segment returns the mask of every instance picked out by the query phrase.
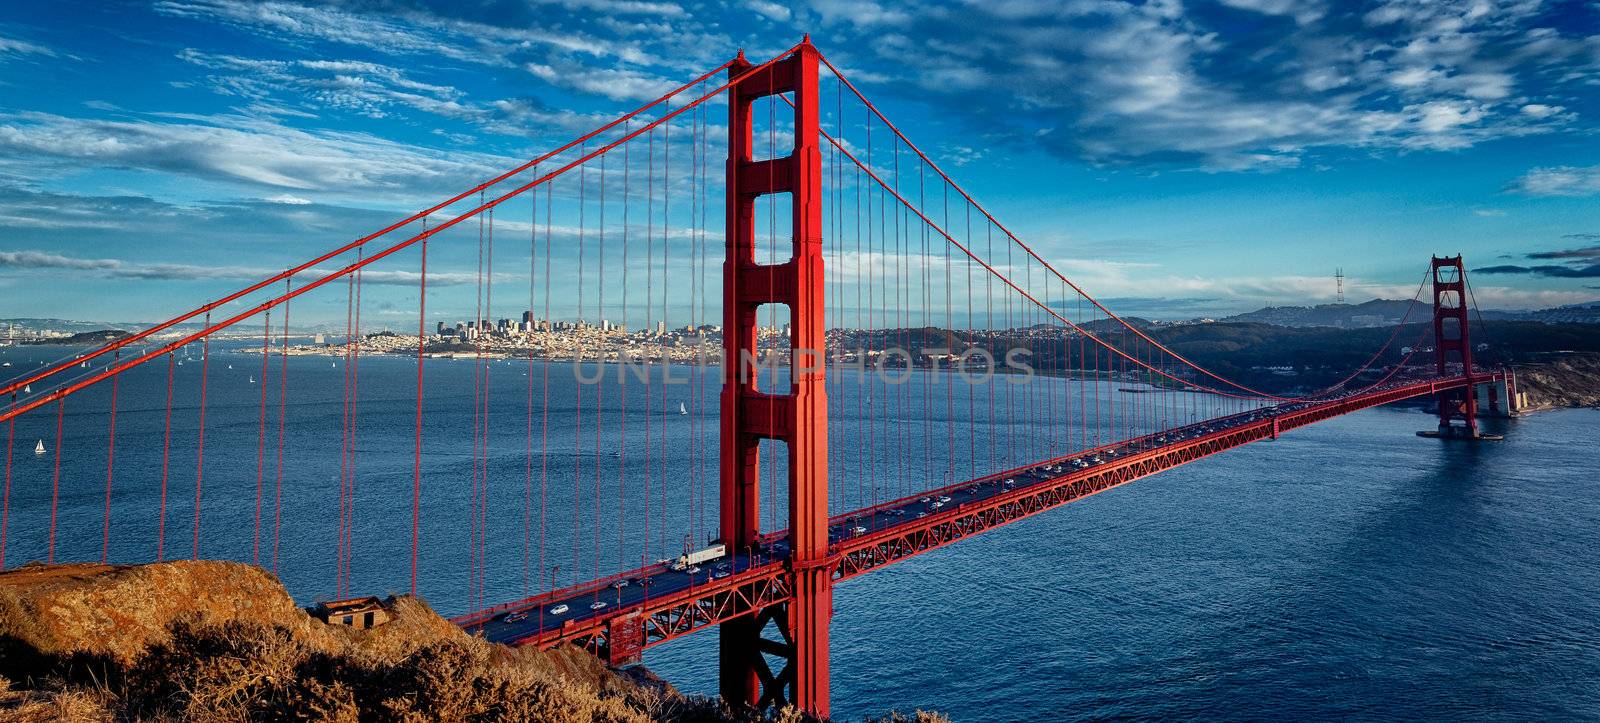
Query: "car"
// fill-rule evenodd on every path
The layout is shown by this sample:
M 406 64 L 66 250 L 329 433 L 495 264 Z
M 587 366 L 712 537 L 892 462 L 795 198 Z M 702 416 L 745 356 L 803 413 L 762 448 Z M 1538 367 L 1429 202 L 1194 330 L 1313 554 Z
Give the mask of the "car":
M 570 609 L 567 604 L 558 604 L 548 609 L 549 614 L 558 616 L 566 614 Z
M 930 497 L 925 496 L 918 499 L 919 502 L 923 503 L 927 503 L 931 501 Z
M 513 611 L 505 614 L 502 619 L 506 623 L 515 623 L 526 619 L 529 615 L 524 611 Z
M 616 581 L 612 583 L 611 587 L 615 589 L 620 590 L 630 585 L 630 581 L 626 579 L 622 579 Z
M 686 572 L 691 575 L 698 574 L 702 569 L 698 566 L 691 566 L 687 568 Z
M 941 503 L 949 503 L 952 499 L 948 496 L 940 496 L 936 499 Z
M 596 600 L 588 607 L 592 610 L 599 610 L 604 608 L 608 606 L 608 603 L 602 600 Z
M 867 528 L 863 526 L 858 525 L 851 528 L 852 534 L 857 535 L 861 535 L 867 533 Z
M 928 513 L 924 511 L 920 511 L 916 514 L 917 518 L 924 518 L 928 516 Z
M 731 574 L 725 570 L 718 570 L 711 575 L 712 579 L 720 579 L 728 577 Z
M 935 510 L 943 507 L 945 503 L 935 501 L 935 502 L 930 503 L 929 508 Z

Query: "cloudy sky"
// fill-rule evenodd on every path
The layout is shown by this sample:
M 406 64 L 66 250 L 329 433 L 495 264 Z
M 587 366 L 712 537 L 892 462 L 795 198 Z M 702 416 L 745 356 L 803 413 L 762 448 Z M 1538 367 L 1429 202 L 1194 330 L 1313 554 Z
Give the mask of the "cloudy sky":
M 1430 253 L 1466 253 L 1483 307 L 1535 308 L 1600 299 L 1600 1 L 1324 2 L 1294 0 L 1159 0 L 1141 3 L 1010 0 L 922 5 L 851 0 L 727 3 L 662 0 L 352 0 L 331 3 L 174 0 L 111 2 L 8 3 L 0 33 L 0 315 L 131 321 L 161 318 L 354 238 L 524 160 L 721 63 L 740 47 L 758 59 L 790 47 L 804 31 L 912 136 L 1023 237 L 1091 292 L 1134 314 L 1172 318 L 1332 300 L 1334 268 L 1344 268 L 1352 301 L 1413 288 Z

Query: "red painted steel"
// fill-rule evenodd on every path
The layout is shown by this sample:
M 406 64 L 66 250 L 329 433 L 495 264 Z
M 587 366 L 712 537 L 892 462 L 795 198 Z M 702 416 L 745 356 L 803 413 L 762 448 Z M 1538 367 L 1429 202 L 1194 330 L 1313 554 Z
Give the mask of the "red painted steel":
M 577 155 L 541 175 L 536 164 L 554 151 L 476 188 L 480 198 L 473 209 L 431 225 L 428 218 L 471 191 L 230 296 L 81 357 L 80 363 L 111 352 L 112 363 L 21 401 L 15 393 L 66 368 L 61 363 L 0 387 L 12 393 L 0 421 L 8 422 L 5 500 L 0 502 L 0 569 L 10 522 L 11 443 L 16 415 L 55 403 L 55 458 L 51 478 L 48 555 L 53 560 L 56 546 L 57 503 L 63 493 L 61 455 L 65 398 L 109 377 L 112 380 L 101 559 L 109 559 L 116 396 L 121 372 L 165 355 L 168 360 L 162 433 L 161 499 L 156 533 L 156 559 L 163 558 L 173 431 L 173 351 L 199 340 L 201 343 L 191 556 L 199 556 L 206 444 L 209 341 L 213 333 L 262 314 L 263 348 L 255 414 L 258 428 L 253 557 L 259 562 L 268 422 L 265 388 L 273 333 L 270 309 L 283 306 L 271 565 L 276 569 L 281 519 L 287 396 L 288 302 L 342 277 L 349 279 L 336 591 L 349 584 L 354 518 L 356 392 L 358 380 L 362 269 L 412 245 L 421 245 L 412 482 L 410 589 L 417 591 L 421 490 L 428 239 L 475 216 L 480 219 L 480 323 L 487 317 L 492 282 L 493 208 L 585 164 L 599 159 L 601 170 L 600 233 L 604 242 L 604 154 L 660 127 L 665 142 L 672 119 L 725 92 L 729 104 L 729 158 L 726 167 L 723 388 L 720 395 L 719 539 L 731 551 L 732 570 L 690 588 L 616 607 L 595 606 L 603 612 L 509 641 L 531 645 L 577 644 L 615 665 L 633 661 L 647 648 L 709 627 L 720 627 L 720 691 L 734 705 L 793 706 L 826 718 L 829 711 L 829 628 L 832 614 L 832 585 L 987 530 L 1257 440 L 1276 439 L 1281 432 L 1372 406 L 1432 394 L 1439 401 L 1439 427 L 1442 435 L 1476 436 L 1475 386 L 1503 380 L 1503 374 L 1476 374 L 1473 367 L 1466 308 L 1468 289 L 1461 257 L 1433 258 L 1435 377 L 1393 381 L 1410 360 L 1410 353 L 1378 381 L 1338 397 L 1319 392 L 1314 400 L 1266 395 L 1208 373 L 1134 328 L 1118 328 L 1114 339 L 1083 320 L 1082 301 L 1103 312 L 1107 327 L 1120 321 L 1008 232 L 891 124 L 845 78 L 838 78 L 895 136 L 893 166 L 872 155 L 870 116 L 865 151 L 859 158 L 843 139 L 823 132 L 819 121 L 819 68 L 827 63 L 808 39 L 763 64 L 750 64 L 741 53 L 737 59 L 561 148 Z M 949 265 L 952 257 L 966 266 L 969 319 L 972 315 L 972 274 L 978 269 L 987 296 L 991 281 L 1005 295 L 1004 328 L 1013 328 L 1012 301 L 1021 304 L 1022 328 L 1037 320 L 1073 333 L 1078 342 L 1078 366 L 1083 367 L 1084 344 L 1093 343 L 1096 378 L 1141 380 L 1151 386 L 1214 394 L 1219 406 L 1238 413 L 1090 447 L 1088 422 L 1083 423 L 1083 448 L 1064 455 L 1028 425 L 1054 426 L 1055 401 L 1023 396 L 1019 417 L 1007 386 L 1004 426 L 1024 458 L 1051 458 L 917 494 L 943 494 L 961 501 L 910 520 L 896 514 L 874 514 L 889 507 L 903 507 L 918 496 L 904 470 L 888 495 L 898 499 L 829 518 L 828 427 L 824 363 L 826 336 L 822 203 L 822 143 L 831 143 L 830 170 L 841 180 L 848 159 L 856 173 L 858 237 L 862 187 L 867 191 L 867 251 L 874 254 L 873 215 L 885 245 L 893 212 L 895 253 L 920 221 L 926 255 L 929 232 L 947 242 L 945 318 L 952 334 Z M 475 383 L 485 388 L 476 404 L 470 598 L 482 603 L 489 547 L 489 447 L 488 369 L 480 354 Z M 783 304 L 790 310 L 789 390 L 762 390 L 757 310 L 762 306 Z M 755 204 L 765 195 L 790 194 L 792 255 L 787 262 L 763 265 L 756 261 Z M 761 531 L 761 440 L 774 440 L 786 445 L 789 520 L 787 530 Z M 659 563 L 464 615 L 454 622 L 480 631 L 502 611 L 531 609 L 648 576 L 665 568 Z M 1183 413 L 1170 396 L 1141 396 L 1128 406 L 1108 408 L 1109 424 L 1102 424 L 1099 397 L 1094 402 L 1095 443 L 1108 431 L 1167 427 L 1167 418 Z M 755 161 L 753 105 L 766 99 L 775 126 L 780 99 L 792 110 L 793 147 L 786 156 Z M 530 366 L 524 467 L 523 574 L 527 589 L 533 451 L 533 381 Z M 727 68 L 729 81 L 635 128 L 629 119 Z M 123 359 L 119 348 L 203 313 L 206 322 L 198 331 L 173 334 Z M 211 312 L 282 279 L 283 292 L 211 324 Z M 947 183 L 943 222 L 923 198 L 921 168 L 930 168 Z M 598 413 L 605 407 L 596 392 L 594 499 L 596 529 L 600 528 L 602 433 Z M 915 204 L 900 180 L 900 145 L 903 142 L 920 160 Z M 369 254 L 363 245 L 414 220 L 421 220 L 422 232 Z M 894 283 L 894 318 L 903 327 L 909 318 L 910 286 L 898 278 Z M 1019 275 L 1008 246 L 1003 259 L 993 253 L 993 227 L 1026 252 Z M 964 234 L 949 215 L 949 189 L 966 200 Z M 1081 295 L 1077 322 L 1056 311 L 1069 288 Z M 489 199 L 486 189 L 532 168 L 523 184 Z M 1399 327 L 1370 361 L 1332 388 L 1342 388 L 1378 361 L 1399 334 Z M 328 272 L 314 266 L 353 249 L 356 262 Z M 866 330 L 874 330 L 870 304 L 892 292 L 887 285 L 873 291 L 869 281 Z M 585 141 L 621 124 L 620 136 L 591 150 Z M 1180 376 L 1192 370 L 1227 383 L 1212 389 Z M 627 268 L 627 176 L 623 180 L 623 268 Z M 1034 282 L 1033 260 L 1062 284 Z M 991 227 L 973 236 L 971 212 L 976 209 Z M 895 421 L 884 413 L 872 418 L 868 434 Z M 546 219 L 546 277 L 549 277 L 549 193 Z M 316 274 L 296 289 L 290 282 L 295 274 Z M 1087 420 L 1087 404 L 1079 390 L 1080 420 Z M 1268 409 L 1251 406 L 1268 401 L 1293 402 Z M 900 453 L 905 454 L 905 427 L 897 429 Z M 991 394 L 989 421 L 1001 423 Z M 594 573 L 602 569 L 597 531 Z M 690 482 L 691 518 L 695 517 L 695 482 Z M 626 275 L 623 301 L 623 327 L 627 329 Z M 891 407 L 904 401 L 893 395 L 883 397 Z M 769 510 L 768 529 L 781 524 Z M 769 556 L 752 564 L 752 550 Z M 990 242 L 980 256 L 976 239 Z M 695 167 L 704 194 L 704 169 Z M 992 454 L 985 470 L 1000 466 Z M 541 521 L 545 469 L 541 468 Z M 983 310 L 991 328 L 1000 322 Z M 1100 369 L 1101 348 L 1110 364 Z M 875 457 L 866 477 L 878 471 Z M 775 672 L 768 660 L 783 661 Z
M 1472 353 L 1466 304 L 1467 298 L 1465 270 L 1461 255 L 1451 257 L 1433 257 L 1431 263 L 1433 298 L 1433 325 L 1435 344 L 1436 373 L 1442 377 L 1452 373 L 1451 366 L 1459 363 L 1462 368 L 1460 374 L 1468 376 L 1473 374 Z M 1442 390 L 1436 397 L 1439 418 L 1438 433 L 1443 436 L 1472 438 L 1477 436 L 1476 411 L 1476 396 L 1473 387 Z M 1454 424 L 1459 419 L 1463 424 Z
M 830 547 L 825 568 L 838 583 L 971 536 L 1128 483 L 1253 442 L 1268 440 L 1294 429 L 1375 406 L 1505 379 L 1498 373 L 1411 382 L 1320 403 L 1309 404 L 1265 418 L 1239 423 L 1194 438 L 1162 444 L 1088 468 L 1071 470 L 1059 476 L 976 502 L 971 502 L 874 533 L 839 541 Z M 629 628 L 614 621 L 631 616 L 642 616 L 645 622 L 623 646 L 633 654 L 708 627 L 758 621 L 762 610 L 791 602 L 796 577 L 787 563 L 767 563 L 673 594 L 617 608 L 606 615 L 568 622 L 565 626 L 509 642 L 546 648 L 571 643 L 610 657 L 608 636 Z M 553 600 L 573 598 L 606 587 L 597 581 L 559 590 L 453 619 L 455 623 L 471 630 L 508 610 L 533 608 Z M 1095 455 L 1114 445 L 1107 445 L 952 485 L 923 494 L 936 494 L 1013 476 L 1026 470 Z M 662 572 L 660 564 L 619 573 L 605 580 L 647 577 Z M 759 537 L 764 543 L 785 538 L 787 531 L 778 531 Z M 1218 427 L 1231 417 L 1201 423 Z M 861 517 L 864 509 L 835 518 Z M 1137 444 L 1143 437 L 1118 444 Z
M 1464 389 L 1501 378 L 1498 374 L 1414 383 L 1345 398 L 1224 429 L 1193 439 L 1167 444 L 1083 470 L 1075 470 L 1049 481 L 1025 487 L 972 504 L 967 504 L 880 532 L 842 541 L 833 547 L 838 558 L 837 579 L 847 579 L 915 555 L 947 545 L 970 536 L 1118 486 L 1252 442 L 1274 439 L 1285 431 L 1371 407 L 1440 391 Z M 1018 469 L 956 485 L 953 489 L 1014 475 Z M 1051 461 L 1093 456 L 1091 451 Z
M 722 626 L 720 691 L 726 701 L 747 705 L 790 704 L 825 718 L 828 713 L 828 632 L 832 609 L 831 576 L 828 570 L 827 404 L 823 361 L 825 328 L 818 103 L 818 53 L 807 37 L 788 58 L 763 68 L 751 68 L 741 54 L 730 67 L 729 130 L 724 277 L 724 358 L 721 403 L 720 540 L 732 550 L 747 550 L 759 542 L 759 440 L 772 438 L 787 444 L 793 594 L 780 611 L 775 604 Z M 791 389 L 787 395 L 766 394 L 758 390 L 758 308 L 764 304 L 785 304 L 791 309 Z M 759 196 L 789 192 L 791 198 L 793 257 L 783 264 L 762 266 L 755 261 L 754 205 Z M 751 109 L 754 100 L 792 92 L 794 147 L 787 157 L 754 162 Z M 762 653 L 776 653 L 788 659 L 787 669 L 774 676 L 767 667 Z M 761 638 L 767 622 L 777 622 L 786 641 L 776 645 Z

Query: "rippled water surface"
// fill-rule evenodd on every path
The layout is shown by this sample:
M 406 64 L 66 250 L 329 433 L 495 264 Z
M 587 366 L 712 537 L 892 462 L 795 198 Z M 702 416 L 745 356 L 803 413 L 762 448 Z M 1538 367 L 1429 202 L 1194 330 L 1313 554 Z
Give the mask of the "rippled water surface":
M 836 590 L 832 666 L 834 712 L 844 718 L 920 706 L 971 721 L 1067 720 L 1126 716 L 1231 719 L 1378 718 L 1487 719 L 1600 718 L 1600 470 L 1594 458 L 1600 411 L 1544 412 L 1506 425 L 1507 441 L 1474 445 L 1417 438 L 1429 420 L 1416 410 L 1374 409 L 1293 432 L 1278 441 L 1242 448 L 1052 511 L 846 583 Z M 647 655 L 646 664 L 686 689 L 714 690 L 714 638 L 677 641 Z
M 1502 424 L 1505 442 L 1470 444 L 1418 438 L 1431 419 L 1416 410 L 1394 408 L 1363 411 L 1191 464 L 871 573 L 836 589 L 832 644 L 833 711 L 846 720 L 892 709 L 934 708 L 962 721 L 1066 720 L 1110 717 L 1538 719 L 1600 718 L 1600 467 L 1595 458 L 1600 411 L 1559 411 Z M 608 564 L 632 563 L 623 554 L 675 554 L 681 530 L 715 523 L 715 379 L 700 369 L 699 384 L 675 386 L 657 403 L 656 469 L 671 468 L 673 508 L 646 541 L 637 530 L 641 509 L 593 511 L 602 533 L 571 511 L 639 489 L 643 449 L 641 424 L 616 441 L 593 436 L 593 412 L 579 418 L 570 373 L 552 390 L 550 446 L 567 451 L 549 456 L 549 563 L 562 583 L 594 574 L 592 549 Z M 406 589 L 408 579 L 415 363 L 396 357 L 362 361 L 356 545 L 350 590 L 365 593 Z M 302 602 L 331 592 L 339 470 L 341 370 L 325 357 L 292 358 L 280 574 Z M 848 383 L 830 393 L 836 502 L 859 507 L 965 471 L 942 455 L 1046 454 L 1003 442 L 1002 426 L 974 424 L 947 398 L 956 441 L 938 444 L 945 420 L 936 414 L 882 433 L 861 430 L 859 415 L 874 402 L 851 397 Z M 446 614 L 466 610 L 473 364 L 437 359 L 429 363 L 420 592 Z M 260 400 L 256 356 L 223 353 L 211 367 L 200 555 L 252 560 Z M 113 560 L 153 558 L 159 533 L 165 365 L 130 372 L 122 388 L 109 553 Z M 528 477 L 524 368 L 497 364 L 492 437 L 489 602 L 514 599 L 540 587 L 538 560 L 527 574 L 520 544 Z M 97 388 L 66 405 L 56 547 L 61 560 L 98 559 L 104 540 L 105 390 Z M 7 565 L 45 557 L 55 454 L 32 455 L 35 440 L 54 440 L 55 409 L 19 420 L 9 509 Z M 193 552 L 197 366 L 178 366 L 165 548 L 169 557 Z M 647 652 L 646 664 L 686 691 L 715 692 L 716 635 L 706 632 Z M 924 408 L 914 395 L 951 393 L 921 377 L 892 396 L 874 391 L 887 413 Z M 63 353 L 60 348 L 7 349 L 5 377 Z M 1061 401 L 1083 393 L 1073 382 L 1048 381 Z M 1097 398 L 1124 404 L 1151 396 L 1107 390 Z M 1055 419 L 1057 439 L 1073 441 L 1071 415 Z M 694 513 L 677 509 L 698 494 Z

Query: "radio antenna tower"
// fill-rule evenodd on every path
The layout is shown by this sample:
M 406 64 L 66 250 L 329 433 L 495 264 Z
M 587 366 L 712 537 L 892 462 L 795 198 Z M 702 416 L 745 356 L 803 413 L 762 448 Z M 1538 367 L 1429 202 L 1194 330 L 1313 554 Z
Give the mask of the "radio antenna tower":
M 1341 304 L 1345 304 L 1345 298 L 1343 285 L 1344 279 L 1344 275 L 1342 267 L 1336 269 L 1335 277 L 1336 283 L 1336 303 Z

